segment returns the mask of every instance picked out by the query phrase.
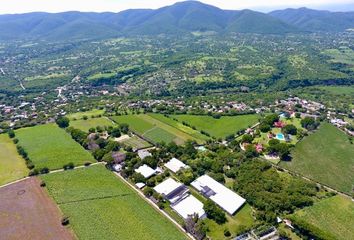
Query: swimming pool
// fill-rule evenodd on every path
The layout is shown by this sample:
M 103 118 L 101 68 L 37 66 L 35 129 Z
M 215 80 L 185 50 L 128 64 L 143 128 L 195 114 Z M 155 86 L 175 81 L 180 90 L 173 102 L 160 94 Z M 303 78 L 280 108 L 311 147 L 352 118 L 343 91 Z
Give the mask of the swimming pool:
M 276 133 L 276 138 L 279 140 L 285 140 L 284 134 L 280 133 L 278 133 L 277 135 Z

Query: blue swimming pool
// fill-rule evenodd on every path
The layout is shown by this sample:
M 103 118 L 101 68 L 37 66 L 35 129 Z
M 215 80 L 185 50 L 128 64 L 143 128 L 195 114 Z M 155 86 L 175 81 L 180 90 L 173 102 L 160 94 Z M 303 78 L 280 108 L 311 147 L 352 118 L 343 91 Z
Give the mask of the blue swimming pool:
M 284 134 L 280 133 L 279 132 L 276 136 L 277 139 L 280 140 L 285 140 Z

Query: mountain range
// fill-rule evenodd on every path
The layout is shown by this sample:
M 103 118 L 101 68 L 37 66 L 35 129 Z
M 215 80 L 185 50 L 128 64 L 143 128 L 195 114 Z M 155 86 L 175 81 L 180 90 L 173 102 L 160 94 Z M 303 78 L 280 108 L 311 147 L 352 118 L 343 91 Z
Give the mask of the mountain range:
M 36 39 L 59 40 L 104 38 L 129 35 L 181 34 L 188 33 L 195 31 L 211 31 L 219 33 L 227 33 L 234 32 L 245 33 L 278 34 L 305 32 L 340 32 L 354 27 L 354 12 L 334 12 L 313 10 L 305 8 L 278 10 L 267 14 L 250 10 L 223 10 L 213 6 L 194 1 L 186 1 L 154 10 L 148 9 L 132 9 L 117 13 L 109 12 L 102 13 L 74 12 L 52 13 L 37 12 L 22 14 L 10 14 L 0 15 L 0 40 L 27 39 Z

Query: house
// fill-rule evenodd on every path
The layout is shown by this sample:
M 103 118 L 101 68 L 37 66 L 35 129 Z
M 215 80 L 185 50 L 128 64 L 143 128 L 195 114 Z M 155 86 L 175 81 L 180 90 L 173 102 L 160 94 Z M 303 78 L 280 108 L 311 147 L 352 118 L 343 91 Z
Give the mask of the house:
M 274 127 L 279 128 L 283 128 L 286 124 L 282 121 L 278 121 L 274 123 Z
M 236 211 L 242 207 L 246 200 L 240 196 L 212 178 L 207 175 L 203 175 L 191 183 L 193 187 L 207 198 L 211 199 L 215 203 L 232 216 Z
M 199 215 L 197 216 L 202 219 L 206 217 L 206 214 L 204 210 L 204 206 L 202 202 L 201 202 L 196 198 L 192 195 L 189 195 L 176 203 L 172 206 L 171 206 L 173 210 L 175 210 L 182 218 L 186 219 L 190 216 L 194 216 L 195 214 Z
M 182 198 L 186 196 L 189 190 L 188 189 L 184 184 L 178 182 L 171 178 L 166 179 L 166 180 L 154 187 L 154 190 L 161 195 L 172 204 L 175 203 Z
M 137 188 L 138 187 L 140 189 L 144 188 L 146 184 L 144 183 L 137 183 L 135 184 Z
M 173 158 L 168 162 L 165 165 L 163 165 L 174 173 L 177 173 L 179 170 L 184 169 L 189 167 L 186 165 L 181 161 L 175 158 Z
M 155 175 L 156 171 L 147 165 L 145 164 L 141 166 L 137 169 L 135 169 L 135 172 L 142 174 L 146 179 L 150 178 L 151 176 Z
M 259 143 L 256 145 L 256 149 L 257 153 L 261 153 L 263 150 L 263 145 Z
M 146 150 L 139 150 L 138 153 L 139 158 L 142 160 L 147 157 L 152 156 L 152 154 Z

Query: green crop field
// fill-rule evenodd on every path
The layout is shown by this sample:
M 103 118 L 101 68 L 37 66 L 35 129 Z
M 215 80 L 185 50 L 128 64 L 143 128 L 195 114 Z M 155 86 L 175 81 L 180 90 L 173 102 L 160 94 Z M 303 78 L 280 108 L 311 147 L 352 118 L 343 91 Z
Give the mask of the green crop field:
M 86 162 L 93 162 L 95 161 L 89 152 L 88 152 L 72 139 L 71 136 L 62 129 L 53 124 L 48 124 L 44 125 L 40 125 L 33 127 L 16 130 L 16 136 L 19 140 L 19 144 L 27 151 L 29 157 L 37 168 L 47 167 L 52 170 L 62 168 L 62 166 L 71 162 L 77 165 L 82 165 Z
M 319 87 L 315 87 L 324 90 L 332 94 L 342 95 L 345 94 L 350 95 L 354 95 L 354 86 L 323 86 Z
M 147 114 L 150 116 L 166 124 L 176 128 L 198 139 L 205 140 L 206 140 L 210 139 L 206 136 L 200 133 L 200 132 L 189 127 L 184 125 L 181 123 L 172 119 L 172 118 L 165 117 L 164 115 L 160 114 Z
M 180 122 L 185 122 L 199 130 L 203 130 L 208 133 L 212 136 L 219 138 L 223 138 L 230 134 L 235 133 L 240 130 L 247 128 L 255 124 L 258 120 L 260 116 L 255 114 L 250 115 L 230 116 L 221 117 L 220 119 L 216 119 L 210 116 L 188 115 L 171 115 L 172 118 L 176 118 Z
M 111 118 L 118 123 L 127 123 L 132 130 L 156 143 L 164 141 L 164 142 L 168 143 L 173 141 L 178 144 L 182 144 L 186 141 L 190 139 L 190 140 L 194 140 L 198 142 L 203 142 L 203 140 L 194 137 L 186 133 L 153 117 L 149 115 L 145 114 L 141 114 L 137 115 L 130 115 L 116 116 Z
M 139 149 L 151 147 L 151 144 L 140 138 L 134 135 L 135 136 L 133 136 L 128 139 L 122 141 L 122 143 L 126 144 L 127 145 L 132 147 L 133 148 Z
M 353 169 L 354 171 L 354 145 L 350 144 L 347 135 L 328 123 L 323 123 L 320 127 L 320 129 L 297 144 L 292 154 L 293 159 L 289 162 L 281 162 L 281 166 L 297 172 L 310 178 L 328 185 L 338 190 L 345 192 L 350 193 L 353 186 L 354 180 Z
M 306 222 L 326 232 L 328 232 L 335 236 L 340 240 L 347 240 L 354 239 L 354 233 L 353 229 L 354 223 L 354 202 L 348 198 L 338 195 L 333 197 L 322 200 L 310 207 L 305 208 L 296 212 L 292 217 Z
M 86 120 L 80 120 L 70 121 L 70 126 L 75 127 L 73 128 L 79 129 L 83 131 L 88 132 L 90 128 L 95 128 L 98 126 L 103 127 L 114 126 L 114 123 L 110 120 L 108 118 L 102 117 L 100 118 L 90 118 Z
M 171 222 L 154 209 L 135 192 L 121 180 L 101 165 L 98 165 L 90 167 L 46 175 L 41 176 L 45 182 L 50 194 L 59 205 L 64 214 L 69 217 L 70 225 L 79 239 L 121 239 L 144 240 L 154 239 L 158 240 L 171 239 L 171 240 L 188 239 Z
M 69 114 L 66 116 L 71 120 L 77 119 L 81 119 L 85 116 L 89 117 L 101 115 L 105 113 L 105 110 L 101 109 L 93 109 L 93 110 L 82 112 L 80 112 Z
M 24 177 L 28 175 L 28 170 L 25 163 L 24 159 L 21 158 L 17 152 L 15 144 L 12 141 L 7 135 L 1 133 L 0 138 L 0 185 L 2 185 L 19 179 Z

